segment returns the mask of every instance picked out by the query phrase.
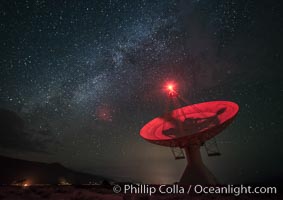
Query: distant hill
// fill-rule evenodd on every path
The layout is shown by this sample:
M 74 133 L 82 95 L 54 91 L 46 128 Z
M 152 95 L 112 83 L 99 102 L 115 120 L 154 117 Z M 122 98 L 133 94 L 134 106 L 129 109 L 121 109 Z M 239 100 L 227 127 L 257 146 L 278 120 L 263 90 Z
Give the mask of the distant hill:
M 0 156 L 0 184 L 8 184 L 26 182 L 30 184 L 56 184 L 60 183 L 62 184 L 66 183 L 79 184 L 83 184 L 91 182 L 100 182 L 104 180 L 104 177 L 97 176 L 90 174 L 78 172 L 69 169 L 58 163 L 44 163 L 24 160 L 11 158 L 3 156 Z

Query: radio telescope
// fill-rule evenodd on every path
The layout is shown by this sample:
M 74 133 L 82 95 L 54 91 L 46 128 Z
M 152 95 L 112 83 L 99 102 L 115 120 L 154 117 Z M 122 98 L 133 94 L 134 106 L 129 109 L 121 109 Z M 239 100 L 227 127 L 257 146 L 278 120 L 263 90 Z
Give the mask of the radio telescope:
M 210 101 L 212 102 L 207 102 L 189 105 L 172 110 L 167 112 L 163 115 L 153 119 L 146 124 L 144 126 L 140 131 L 141 137 L 150 142 L 162 146 L 171 147 L 175 159 L 184 159 L 186 154 L 187 165 L 179 182 L 181 184 L 194 184 L 213 185 L 217 184 L 217 180 L 204 164 L 201 157 L 200 151 L 200 147 L 204 145 L 209 157 L 212 156 L 220 155 L 215 138 L 214 137 L 226 128 L 234 119 L 239 111 L 239 107 L 236 103 L 228 101 Z M 178 94 L 172 84 L 168 84 L 167 88 L 169 100 L 176 107 L 180 105 L 179 101 L 188 102 Z

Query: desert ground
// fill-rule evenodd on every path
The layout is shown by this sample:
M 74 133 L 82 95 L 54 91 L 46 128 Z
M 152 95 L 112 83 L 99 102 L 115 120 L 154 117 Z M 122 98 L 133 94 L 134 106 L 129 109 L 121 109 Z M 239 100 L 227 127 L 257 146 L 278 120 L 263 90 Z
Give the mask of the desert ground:
M 95 186 L 91 187 L 73 186 L 34 186 L 26 187 L 4 186 L 0 186 L 0 200 L 44 200 L 48 199 L 57 200 L 183 200 L 187 199 L 198 200 L 205 200 L 210 199 L 225 200 L 244 199 L 242 200 L 251 199 L 266 200 L 282 199 L 282 194 L 272 195 L 242 195 L 238 196 L 230 195 L 181 195 L 167 195 L 155 194 L 151 196 L 142 194 L 114 194 L 111 187 L 105 187 Z

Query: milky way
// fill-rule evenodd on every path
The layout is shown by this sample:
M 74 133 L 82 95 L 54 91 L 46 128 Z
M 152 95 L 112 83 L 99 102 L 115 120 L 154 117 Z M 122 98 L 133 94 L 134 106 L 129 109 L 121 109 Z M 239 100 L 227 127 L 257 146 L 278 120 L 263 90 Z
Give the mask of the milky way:
M 275 112 L 269 119 L 265 115 L 268 105 L 272 104 L 272 109 L 279 105 L 278 94 L 282 94 L 282 89 L 277 82 L 283 78 L 279 71 L 282 64 L 280 45 L 282 31 L 279 24 L 280 15 L 279 2 L 263 3 L 252 1 L 209 1 L 205 0 L 179 1 L 120 1 L 116 0 L 100 1 L 50 1 L 40 0 L 10 1 L 0 2 L 0 36 L 0 66 L 1 84 L 0 108 L 14 112 L 22 118 L 25 124 L 22 135 L 6 143 L 8 136 L 3 133 L 1 149 L 5 154 L 22 158 L 51 162 L 59 162 L 72 168 L 115 178 L 121 178 L 153 182 L 172 182 L 178 178 L 184 163 L 174 163 L 168 149 L 148 144 L 139 137 L 139 130 L 146 121 L 164 112 L 164 95 L 162 89 L 164 83 L 168 80 L 178 81 L 180 92 L 192 102 L 221 99 L 239 102 L 241 109 L 238 121 L 219 139 L 226 156 L 216 162 L 207 160 L 224 181 L 237 182 L 244 180 L 247 172 L 258 161 L 254 159 L 247 169 L 239 165 L 231 170 L 237 171 L 236 176 L 227 177 L 229 170 L 222 173 L 219 166 L 226 162 L 245 162 L 249 157 L 241 158 L 240 144 L 248 143 L 244 149 L 253 149 L 261 145 L 277 153 L 276 148 L 270 147 L 279 139 L 279 121 Z M 258 181 L 269 170 L 266 166 L 250 176 Z M 263 144 L 267 131 L 273 135 L 272 141 Z M 259 139 L 254 133 L 260 134 Z M 256 116 L 262 116 L 255 120 Z M 278 169 L 282 176 L 282 170 Z

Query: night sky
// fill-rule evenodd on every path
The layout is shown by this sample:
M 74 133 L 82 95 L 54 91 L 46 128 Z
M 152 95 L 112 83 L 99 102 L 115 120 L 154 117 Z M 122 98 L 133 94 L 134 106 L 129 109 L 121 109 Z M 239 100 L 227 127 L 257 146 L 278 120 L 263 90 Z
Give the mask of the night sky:
M 146 122 L 164 112 L 166 95 L 162 89 L 166 81 L 171 80 L 178 84 L 179 92 L 192 103 L 216 100 L 229 100 L 239 103 L 240 111 L 234 122 L 216 138 L 222 155 L 218 157 L 207 157 L 206 152 L 202 151 L 203 159 L 206 164 L 222 183 L 238 183 L 276 181 L 283 178 L 282 115 L 283 89 L 282 34 L 282 6 L 279 1 L 235 0 L 127 0 L 84 0 L 80 1 L 54 0 L 0 0 L 0 108 L 1 126 L 10 125 L 9 131 L 0 131 L 0 151 L 2 155 L 43 162 L 58 162 L 73 169 L 100 175 L 118 180 L 137 181 L 148 183 L 173 183 L 179 179 L 186 164 L 185 160 L 175 161 L 170 149 L 148 143 L 139 136 L 139 131 Z

